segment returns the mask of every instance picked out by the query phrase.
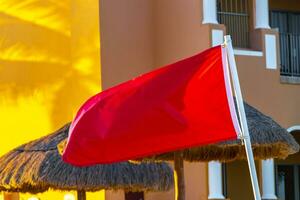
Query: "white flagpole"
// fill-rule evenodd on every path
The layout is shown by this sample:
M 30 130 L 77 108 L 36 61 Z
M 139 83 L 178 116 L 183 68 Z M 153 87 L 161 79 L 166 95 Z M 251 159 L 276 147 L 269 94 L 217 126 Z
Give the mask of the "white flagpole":
M 238 113 L 240 118 L 240 122 L 242 131 L 242 138 L 244 142 L 247 157 L 250 174 L 252 185 L 253 192 L 254 194 L 255 200 L 261 200 L 261 198 L 258 181 L 253 154 L 251 144 L 246 116 L 244 108 L 243 100 L 240 87 L 239 81 L 234 54 L 232 45 L 232 41 L 230 35 L 226 35 L 225 37 L 224 35 L 226 49 L 227 51 L 228 59 L 233 83 L 233 87 L 235 94 L 238 109 Z

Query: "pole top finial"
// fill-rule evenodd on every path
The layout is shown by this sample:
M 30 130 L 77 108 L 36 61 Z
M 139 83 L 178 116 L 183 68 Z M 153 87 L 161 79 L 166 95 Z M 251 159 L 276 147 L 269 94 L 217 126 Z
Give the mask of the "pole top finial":
M 221 45 L 225 47 L 229 44 L 228 43 L 232 42 L 231 37 L 230 35 L 225 35 L 224 38 L 224 43 Z

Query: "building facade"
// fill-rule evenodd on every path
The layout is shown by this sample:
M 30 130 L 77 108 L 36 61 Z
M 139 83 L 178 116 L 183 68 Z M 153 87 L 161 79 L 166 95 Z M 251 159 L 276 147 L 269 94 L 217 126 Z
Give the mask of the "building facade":
M 300 100 L 300 2 L 295 0 L 191 0 L 187 1 L 177 0 L 130 0 L 126 1 L 110 0 L 100 0 L 102 83 L 103 88 L 107 88 L 164 65 L 195 54 L 203 50 L 222 43 L 224 34 L 230 34 L 232 37 L 242 91 L 244 99 L 250 104 L 271 117 L 294 135 L 297 139 L 300 127 L 300 108 L 298 104 Z M 216 162 L 204 163 L 185 163 L 186 199 L 191 200 L 222 199 L 241 200 L 249 200 L 253 199 L 250 179 L 246 161 L 237 161 L 225 164 Z M 300 159 L 299 155 L 294 155 L 284 160 L 262 160 L 256 161 L 261 190 L 263 199 L 285 199 L 295 200 L 299 199 L 299 167 Z M 143 199 L 160 199 L 165 200 L 174 198 L 174 190 L 167 193 L 148 193 L 144 195 Z M 115 193 L 106 192 L 106 199 L 125 199 L 124 192 Z M 140 194 L 130 199 L 142 199 Z

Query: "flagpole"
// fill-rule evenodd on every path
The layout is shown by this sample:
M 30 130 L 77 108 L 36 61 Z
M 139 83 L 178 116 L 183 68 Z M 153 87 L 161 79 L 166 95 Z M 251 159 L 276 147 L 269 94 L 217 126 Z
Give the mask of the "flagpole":
M 252 185 L 253 192 L 254 194 L 255 200 L 261 200 L 261 198 L 259 186 L 257 176 L 254 159 L 251 144 L 250 135 L 249 137 L 249 132 L 244 106 L 243 99 L 240 87 L 239 81 L 234 54 L 232 45 L 232 41 L 230 35 L 225 35 L 227 36 L 224 36 L 225 41 L 225 45 L 227 52 L 230 70 L 232 78 L 233 83 L 233 87 L 235 94 L 237 105 L 238 112 L 240 119 L 241 126 L 242 132 L 242 136 L 241 138 L 244 142 L 247 157 L 250 174 Z

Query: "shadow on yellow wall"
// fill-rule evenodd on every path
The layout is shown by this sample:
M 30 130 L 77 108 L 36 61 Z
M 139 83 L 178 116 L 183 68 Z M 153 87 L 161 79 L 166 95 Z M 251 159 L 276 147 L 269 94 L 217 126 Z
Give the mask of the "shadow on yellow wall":
M 101 90 L 100 81 L 100 59 L 99 4 L 98 0 L 0 0 L 0 123 L 0 155 L 23 143 L 41 136 L 53 131 L 72 119 L 80 105 L 90 96 Z
M 76 0 L 72 1 L 66 0 L 62 1 L 50 0 L 1 0 L 0 5 L 0 118 L 1 123 L 0 130 L 1 137 L 0 142 L 0 154 L 4 153 L 17 145 L 50 132 L 57 128 L 66 122 L 71 120 L 80 104 L 91 95 L 100 91 L 100 51 L 98 1 L 93 0 L 87 1 Z

